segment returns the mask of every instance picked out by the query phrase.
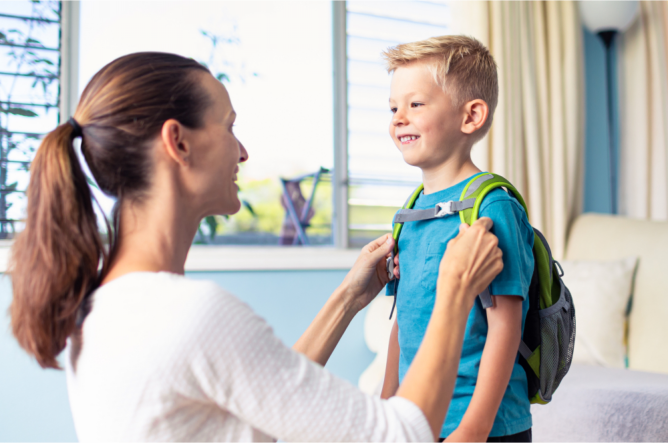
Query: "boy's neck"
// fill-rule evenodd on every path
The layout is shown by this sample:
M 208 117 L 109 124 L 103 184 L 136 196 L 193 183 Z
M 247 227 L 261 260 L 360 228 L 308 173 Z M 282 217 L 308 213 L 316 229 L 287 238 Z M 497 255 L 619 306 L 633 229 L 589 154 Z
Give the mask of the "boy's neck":
M 482 172 L 472 161 L 468 154 L 462 158 L 451 157 L 443 163 L 432 168 L 422 170 L 422 175 L 424 187 L 424 194 L 426 195 L 446 189 L 456 184 L 477 173 Z

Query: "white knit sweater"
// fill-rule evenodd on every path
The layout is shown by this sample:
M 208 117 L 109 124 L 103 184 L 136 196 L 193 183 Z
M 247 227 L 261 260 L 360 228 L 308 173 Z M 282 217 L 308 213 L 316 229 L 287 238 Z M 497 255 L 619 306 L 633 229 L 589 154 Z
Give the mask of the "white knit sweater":
M 212 282 L 192 280 L 170 273 L 132 273 L 106 284 L 92 295 L 92 310 L 83 324 L 83 347 L 74 369 L 67 354 L 68 389 L 76 430 L 80 440 L 241 441 L 293 440 L 302 441 L 425 441 L 433 439 L 430 428 L 422 412 L 410 401 L 396 397 L 386 401 L 365 395 L 351 384 L 332 375 L 328 371 L 287 347 L 274 335 L 271 327 L 245 304 Z

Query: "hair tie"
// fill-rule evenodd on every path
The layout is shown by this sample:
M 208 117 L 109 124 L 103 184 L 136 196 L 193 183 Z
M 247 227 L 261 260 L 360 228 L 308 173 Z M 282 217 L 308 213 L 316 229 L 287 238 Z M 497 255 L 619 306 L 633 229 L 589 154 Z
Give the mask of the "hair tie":
M 79 124 L 74 118 L 75 117 L 71 117 L 68 121 L 68 123 L 72 126 L 73 130 L 73 136 L 74 138 L 83 136 L 82 135 L 82 128 Z

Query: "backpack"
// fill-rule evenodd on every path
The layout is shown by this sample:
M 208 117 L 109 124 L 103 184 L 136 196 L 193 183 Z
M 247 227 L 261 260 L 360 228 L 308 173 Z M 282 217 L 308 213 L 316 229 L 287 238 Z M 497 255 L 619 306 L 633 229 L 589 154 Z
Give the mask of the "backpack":
M 569 369 L 572 361 L 575 337 L 575 311 L 570 292 L 561 279 L 563 271 L 558 262 L 553 259 L 549 246 L 544 236 L 534 227 L 533 255 L 535 264 L 528 295 L 529 307 L 519 351 L 519 362 L 526 372 L 530 403 L 548 404 L 551 400 L 552 395 Z M 521 195 L 511 183 L 501 176 L 490 173 L 483 173 L 472 178 L 465 187 L 458 201 L 451 201 L 439 203 L 433 208 L 422 210 L 413 210 L 412 208 L 423 189 L 423 184 L 410 196 L 403 208 L 398 211 L 394 218 L 393 237 L 395 241 L 395 247 L 387 261 L 386 267 L 390 280 L 388 284 L 387 295 L 394 295 L 396 304 L 396 280 L 393 275 L 394 257 L 398 252 L 398 240 L 403 224 L 407 222 L 434 219 L 458 213 L 462 223 L 470 225 L 476 221 L 484 198 L 492 190 L 500 187 L 504 188 L 521 204 L 528 216 L 526 205 Z M 487 288 L 479 297 L 484 309 L 491 307 L 492 303 L 490 292 Z

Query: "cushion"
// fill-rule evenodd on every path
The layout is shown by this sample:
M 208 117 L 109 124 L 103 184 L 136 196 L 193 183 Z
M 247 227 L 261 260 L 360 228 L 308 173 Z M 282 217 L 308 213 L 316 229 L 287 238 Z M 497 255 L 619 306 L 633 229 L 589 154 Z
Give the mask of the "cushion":
M 576 219 L 569 234 L 567 250 L 565 258 L 571 260 L 611 260 L 634 256 L 640 257 L 634 283 L 633 306 L 629 319 L 628 349 L 630 369 L 668 373 L 668 348 L 665 341 L 668 336 L 668 298 L 665 293 L 668 286 L 668 278 L 666 254 L 668 250 L 668 222 L 642 220 L 599 214 L 583 214 Z
M 565 261 L 561 262 L 564 273 L 563 279 L 572 296 L 576 314 L 576 336 L 573 362 L 577 363 L 622 368 L 626 367 L 626 349 L 624 337 L 625 325 L 630 296 L 632 292 L 633 279 L 637 258 L 633 257 L 620 260 L 608 261 Z
M 394 301 L 394 297 L 385 296 L 384 291 L 371 302 L 366 311 L 364 330 L 365 341 L 370 351 L 377 353 L 376 357 L 371 364 L 361 375 L 359 379 L 358 385 L 362 391 L 370 395 L 374 395 L 379 396 L 381 392 L 385 373 L 388 350 L 389 339 L 396 314 L 396 309 L 390 321 L 389 317 Z

